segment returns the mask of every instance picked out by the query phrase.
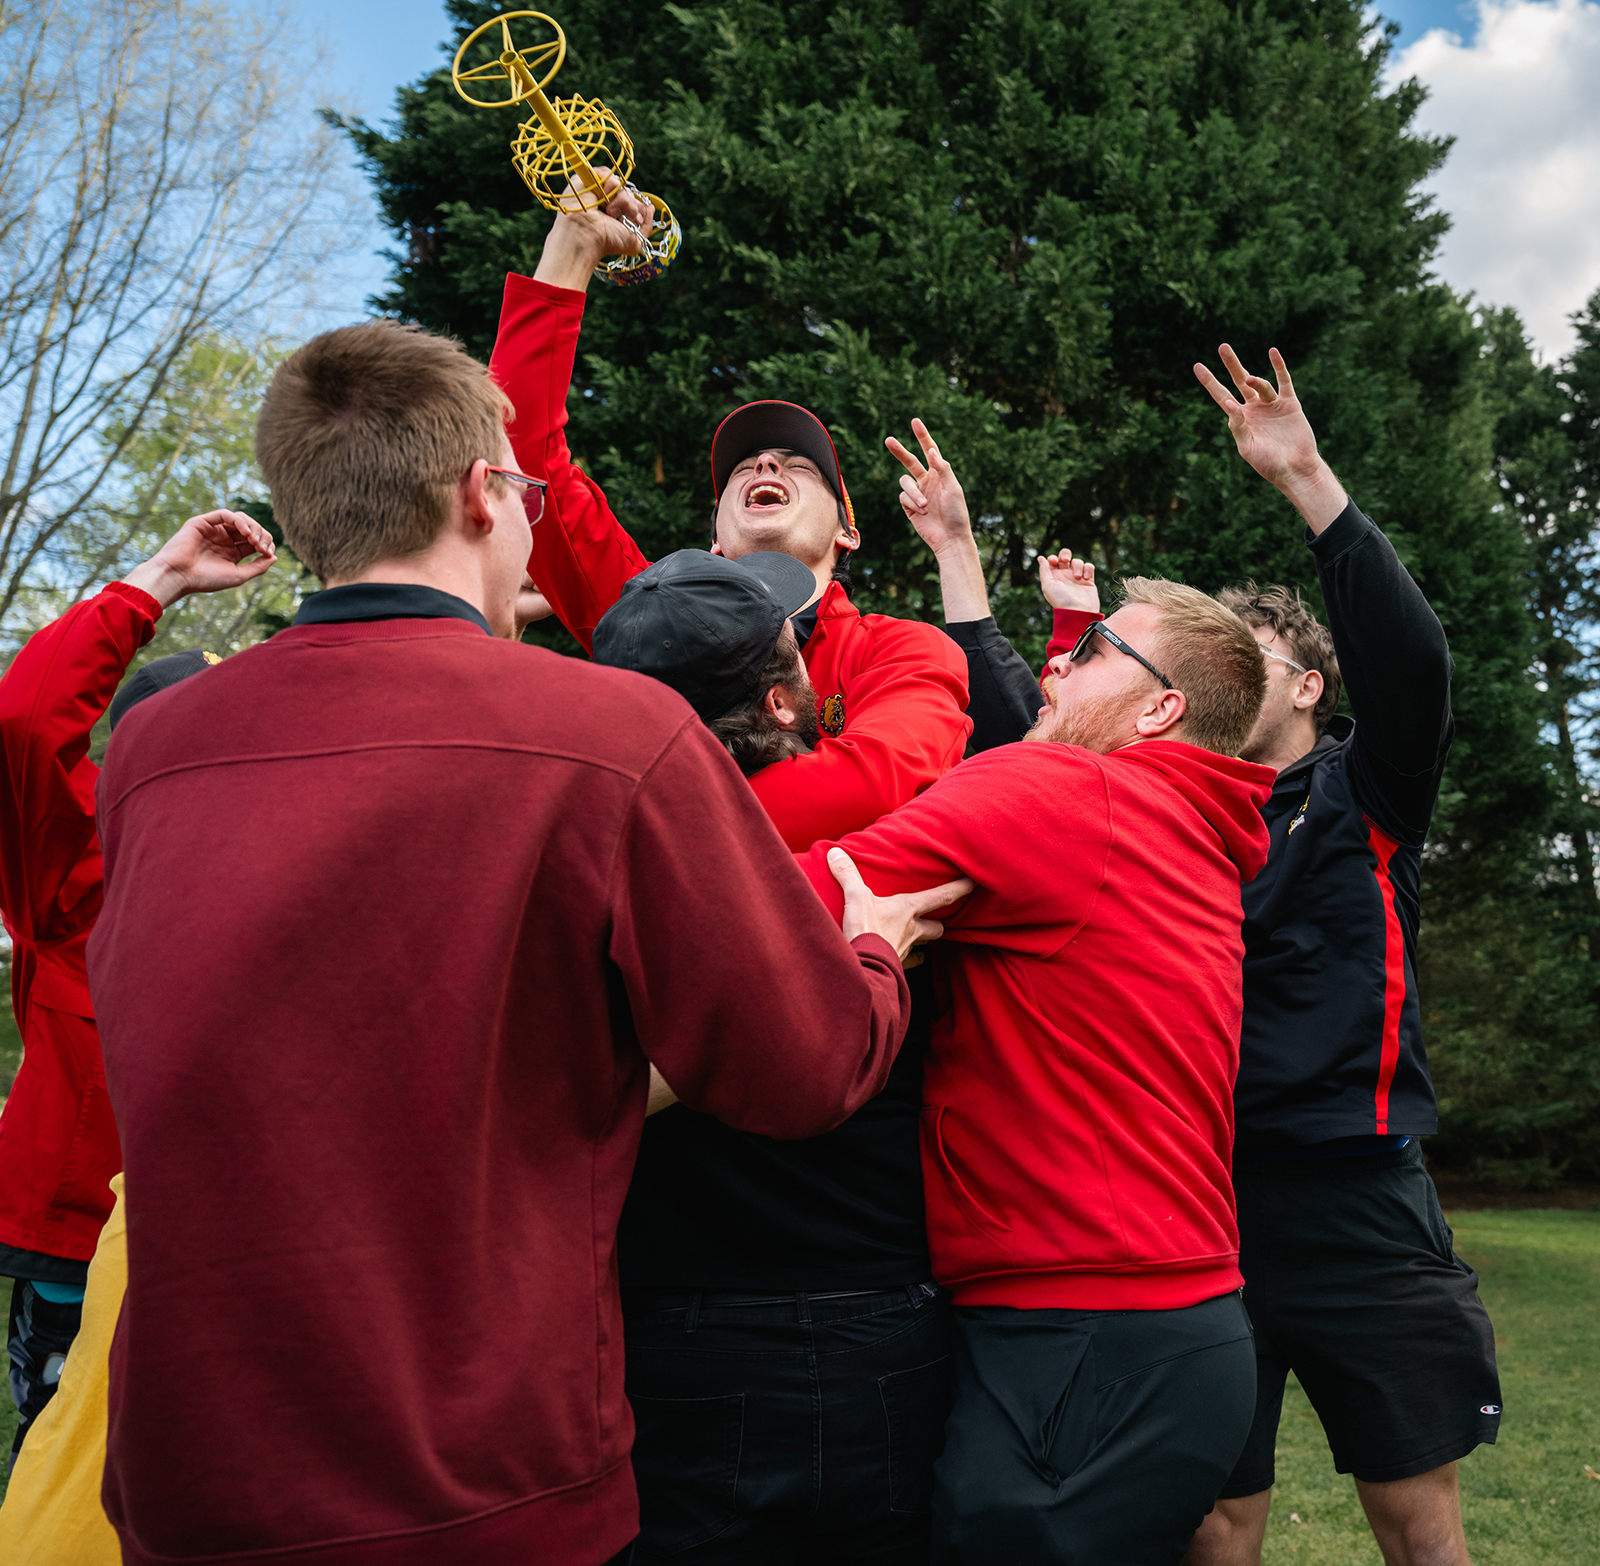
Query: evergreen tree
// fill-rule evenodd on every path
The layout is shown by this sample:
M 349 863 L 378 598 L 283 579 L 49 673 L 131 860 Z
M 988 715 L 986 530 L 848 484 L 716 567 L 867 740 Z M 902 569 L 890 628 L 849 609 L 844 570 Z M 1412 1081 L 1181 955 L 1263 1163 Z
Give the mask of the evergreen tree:
M 967 487 L 1001 624 L 1028 656 L 1042 654 L 1049 623 L 1031 577 L 1036 552 L 1067 545 L 1115 573 L 1166 573 L 1207 589 L 1247 577 L 1316 588 L 1298 519 L 1242 462 L 1189 366 L 1227 340 L 1258 370 L 1271 343 L 1286 354 L 1327 455 L 1361 505 L 1382 523 L 1442 617 L 1456 658 L 1458 733 L 1429 861 L 1428 935 L 1529 905 L 1550 869 L 1561 759 L 1545 738 L 1531 591 L 1536 547 L 1494 476 L 1497 432 L 1515 419 L 1510 317 L 1483 318 L 1427 274 L 1445 220 L 1417 190 L 1448 149 L 1413 130 L 1420 87 L 1382 88 L 1391 35 L 1368 24 L 1358 0 L 928 0 L 698 0 L 620 10 L 593 0 L 568 0 L 559 13 L 570 51 L 553 91 L 603 97 L 633 134 L 639 184 L 667 198 L 685 228 L 682 256 L 665 276 L 635 290 L 591 289 L 570 406 L 570 443 L 649 554 L 708 542 L 710 433 L 729 408 L 757 395 L 791 398 L 814 408 L 834 433 L 864 538 L 853 568 L 861 607 L 938 618 L 931 558 L 902 518 L 883 437 L 924 416 Z M 401 91 L 394 133 L 347 122 L 400 246 L 380 309 L 453 333 L 487 356 L 506 270 L 533 271 L 549 219 L 522 187 L 507 156 L 517 112 L 474 109 L 457 99 L 444 68 Z M 1471 1079 L 1482 1019 L 1435 1008 L 1434 1044 Z M 1535 967 L 1572 975 L 1566 936 L 1519 912 Z M 458 38 L 496 12 L 477 0 L 448 0 Z M 1489 1005 L 1494 1022 L 1532 1039 L 1503 994 Z M 1576 991 L 1566 1038 L 1593 1026 Z

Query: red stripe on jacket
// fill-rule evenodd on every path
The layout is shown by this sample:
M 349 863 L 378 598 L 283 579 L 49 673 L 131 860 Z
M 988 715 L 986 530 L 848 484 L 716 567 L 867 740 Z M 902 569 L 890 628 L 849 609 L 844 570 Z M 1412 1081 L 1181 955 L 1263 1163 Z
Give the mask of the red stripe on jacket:
M 1403 936 L 1395 904 L 1395 896 L 1389 866 L 1398 844 L 1368 818 L 1362 817 L 1368 827 L 1369 843 L 1375 857 L 1374 873 L 1383 903 L 1385 923 L 1385 993 L 1383 1035 L 1378 1080 L 1375 1092 L 1375 1127 L 1377 1135 L 1387 1134 L 1389 1092 L 1398 1064 L 1400 1052 L 1400 1024 L 1406 989 Z

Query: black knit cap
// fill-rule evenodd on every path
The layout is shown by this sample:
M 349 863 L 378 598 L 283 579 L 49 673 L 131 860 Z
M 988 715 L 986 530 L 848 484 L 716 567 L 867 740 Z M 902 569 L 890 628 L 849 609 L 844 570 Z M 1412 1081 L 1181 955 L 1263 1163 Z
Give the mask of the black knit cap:
M 109 707 L 110 723 L 113 731 L 128 711 L 147 698 L 184 680 L 221 660 L 217 655 L 197 650 L 187 650 L 152 661 L 142 667 L 122 685 Z
M 592 637 L 595 662 L 650 675 L 678 691 L 708 723 L 752 700 L 787 619 L 817 593 L 813 572 L 790 555 L 762 551 L 732 559 L 693 549 L 671 553 L 628 581 L 617 603 L 602 617 Z

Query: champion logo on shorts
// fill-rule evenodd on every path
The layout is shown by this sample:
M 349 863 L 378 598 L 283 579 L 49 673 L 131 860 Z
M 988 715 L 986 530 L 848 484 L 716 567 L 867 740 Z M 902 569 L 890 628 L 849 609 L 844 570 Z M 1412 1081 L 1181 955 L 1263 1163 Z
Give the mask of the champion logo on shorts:
M 1497 1415 L 1501 1413 L 1501 1406 L 1493 1403 L 1481 1406 L 1480 1413 L 1487 1415 Z

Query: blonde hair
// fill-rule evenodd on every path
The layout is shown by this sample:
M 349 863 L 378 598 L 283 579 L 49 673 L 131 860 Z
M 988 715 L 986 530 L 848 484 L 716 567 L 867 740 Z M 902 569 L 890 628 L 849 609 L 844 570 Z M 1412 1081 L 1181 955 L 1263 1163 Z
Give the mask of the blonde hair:
M 1182 740 L 1218 754 L 1238 756 L 1259 716 L 1265 692 L 1266 661 L 1252 632 L 1238 615 L 1194 588 L 1164 579 L 1128 578 L 1123 583 L 1124 603 L 1149 605 L 1161 614 L 1157 646 L 1146 654 L 1186 698 Z
M 275 516 L 295 554 L 323 581 L 357 575 L 378 560 L 416 555 L 435 543 L 447 522 L 455 489 L 476 459 L 499 463 L 511 405 L 481 364 L 450 340 L 395 322 L 381 319 L 326 332 L 308 341 L 278 366 L 264 398 L 256 434 L 256 454 L 271 491 Z

